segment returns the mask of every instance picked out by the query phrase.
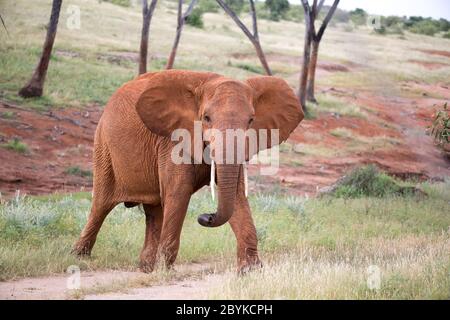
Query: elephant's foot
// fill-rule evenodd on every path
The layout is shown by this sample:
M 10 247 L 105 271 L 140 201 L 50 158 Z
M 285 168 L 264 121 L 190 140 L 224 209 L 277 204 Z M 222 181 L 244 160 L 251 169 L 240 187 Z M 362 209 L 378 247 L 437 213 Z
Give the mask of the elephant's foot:
M 252 271 L 259 270 L 264 266 L 258 256 L 252 256 L 254 257 L 249 257 L 248 256 L 246 260 L 240 262 L 238 266 L 238 270 L 237 270 L 239 275 L 244 275 Z
M 78 241 L 73 247 L 71 251 L 71 254 L 75 255 L 78 257 L 88 257 L 91 255 L 92 245 L 91 246 L 89 242 L 84 242 Z
M 139 267 L 142 272 L 146 273 L 150 273 L 154 271 L 156 265 L 157 259 L 156 254 L 152 250 L 148 250 L 148 251 L 144 249 L 141 253 Z
M 155 266 L 155 262 L 145 261 L 140 260 L 139 268 L 142 272 L 146 273 L 150 273 L 154 271 Z

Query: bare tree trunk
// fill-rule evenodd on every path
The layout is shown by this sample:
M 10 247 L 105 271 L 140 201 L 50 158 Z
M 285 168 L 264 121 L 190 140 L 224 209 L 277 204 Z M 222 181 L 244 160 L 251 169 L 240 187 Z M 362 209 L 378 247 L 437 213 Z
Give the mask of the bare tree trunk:
M 305 37 L 304 54 L 302 70 L 300 77 L 299 97 L 301 105 L 303 106 L 305 113 L 307 113 L 306 100 L 313 102 L 317 102 L 315 98 L 315 75 L 318 57 L 319 45 L 327 26 L 335 12 L 340 0 L 334 0 L 333 4 L 330 8 L 321 25 L 318 32 L 316 34 L 315 21 L 324 4 L 324 0 L 320 0 L 320 2 L 314 0 L 312 6 L 309 6 L 308 0 L 302 0 L 302 4 L 305 12 Z M 312 47 L 312 54 L 311 51 L 311 45 Z
M 305 113 L 307 113 L 306 100 L 306 92 L 310 59 L 311 48 L 312 34 L 311 25 L 314 21 L 311 21 L 310 8 L 307 0 L 303 0 L 302 3 L 304 7 L 305 25 L 305 34 L 303 56 L 303 61 L 302 70 L 300 76 L 299 95 L 300 103 Z
M 250 12 L 252 16 L 253 34 L 247 28 L 242 22 L 233 10 L 222 0 L 216 0 L 218 3 L 224 10 L 233 20 L 249 39 L 255 48 L 258 57 L 267 75 L 271 75 L 273 74 L 268 64 L 260 43 L 258 31 L 257 26 L 257 19 L 255 6 L 253 0 L 249 0 L 250 4 Z
M 151 20 L 158 0 L 153 0 L 148 8 L 148 0 L 142 0 L 143 10 L 142 12 L 143 16 L 143 22 L 141 36 L 140 48 L 139 67 L 139 74 L 147 73 L 147 65 L 148 45 L 149 33 Z
M 266 74 L 270 76 L 272 75 L 272 72 L 267 62 L 266 58 L 259 41 L 255 41 L 257 42 L 252 42 L 255 48 L 256 53 L 264 69 Z
M 169 58 L 167 62 L 166 69 L 172 69 L 174 64 L 175 59 L 178 46 L 180 38 L 181 38 L 181 34 L 184 23 L 184 21 L 182 21 L 182 8 L 183 0 L 179 0 L 178 2 L 178 6 L 177 25 L 176 34 L 172 48 Z
M 315 76 L 318 57 L 319 46 L 319 42 L 313 39 L 312 44 L 312 50 L 310 59 L 309 70 L 308 80 L 307 91 L 307 95 L 306 97 L 308 101 L 315 103 L 317 103 L 314 92 L 315 92 Z
M 191 14 L 194 7 L 197 1 L 198 0 L 192 0 L 188 8 L 184 14 L 183 15 L 182 10 L 183 0 L 179 0 L 178 2 L 177 25 L 176 34 L 170 55 L 166 65 L 166 69 L 172 69 L 174 64 L 175 59 L 177 52 L 177 50 L 181 36 L 182 30 L 184 26 L 184 24 L 189 15 Z
M 62 3 L 62 0 L 53 0 L 51 14 L 46 36 L 41 57 L 37 66 L 29 82 L 19 91 L 19 95 L 25 98 L 34 97 L 38 97 L 42 96 L 44 84 L 50 59 L 53 46 L 56 35 L 60 11 Z

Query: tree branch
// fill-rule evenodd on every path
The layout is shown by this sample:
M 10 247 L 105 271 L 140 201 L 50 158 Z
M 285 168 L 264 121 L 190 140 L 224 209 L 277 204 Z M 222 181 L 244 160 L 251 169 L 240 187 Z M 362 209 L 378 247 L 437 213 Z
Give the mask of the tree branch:
M 5 23 L 2 16 L 0 14 L 0 19 L 6 32 L 9 38 L 9 33 Z
M 253 36 L 257 39 L 259 39 L 259 37 L 257 25 L 257 19 L 255 5 L 253 0 L 249 0 L 250 4 L 250 12 L 252 17 L 253 31 Z
M 322 24 L 316 37 L 317 41 L 321 42 L 320 41 L 324 33 L 327 26 L 335 12 L 340 0 L 335 0 L 333 4 L 327 14 Z
M 218 3 L 222 8 L 233 20 L 242 30 L 247 37 L 254 42 L 255 38 L 245 25 L 242 22 L 239 18 L 229 6 L 222 0 L 216 0 Z
M 318 5 L 317 10 L 317 14 L 318 16 L 323 6 L 325 0 L 321 0 Z
M 186 11 L 183 15 L 183 20 L 186 20 L 191 14 L 198 0 L 192 0 L 189 5 Z

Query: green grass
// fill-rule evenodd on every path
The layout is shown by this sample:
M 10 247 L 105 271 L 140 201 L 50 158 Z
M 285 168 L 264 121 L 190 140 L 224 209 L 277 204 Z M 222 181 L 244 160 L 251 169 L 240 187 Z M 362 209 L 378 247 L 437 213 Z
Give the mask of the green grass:
M 121 6 L 106 2 L 74 0 L 71 4 L 79 6 L 82 14 L 80 30 L 69 30 L 62 19 L 60 23 L 49 68 L 43 97 L 25 100 L 16 95 L 20 88 L 29 80 L 38 60 L 42 47 L 52 1 L 47 0 L 20 1 L 2 3 L 2 13 L 11 36 L 0 33 L 0 97 L 15 103 L 39 109 L 52 107 L 83 106 L 87 104 L 105 104 L 111 95 L 121 84 L 137 75 L 137 62 L 129 59 L 109 60 L 103 56 L 138 52 L 142 17 L 140 6 Z M 382 92 L 401 91 L 397 89 L 399 81 L 417 80 L 428 83 L 441 82 L 446 83 L 448 78 L 448 68 L 424 71 L 420 66 L 412 66 L 405 60 L 430 58 L 425 54 L 410 48 L 447 50 L 445 40 L 409 33 L 406 41 L 387 35 L 382 37 L 372 35 L 370 30 L 359 28 L 352 33 L 352 41 L 347 41 L 348 35 L 337 26 L 330 26 L 321 45 L 319 61 L 343 63 L 354 62 L 358 67 L 350 67 L 350 72 L 339 72 L 317 77 L 318 87 L 324 86 L 359 89 L 376 89 Z M 251 44 L 242 32 L 222 11 L 203 14 L 203 30 L 188 25 L 184 28 L 174 67 L 216 72 L 239 79 L 264 73 Z M 284 60 L 283 56 L 299 56 L 298 48 L 303 44 L 303 23 L 291 21 L 274 22 L 263 19 L 259 21 L 259 29 L 262 46 L 268 57 L 268 61 L 274 72 L 288 81 L 294 89 L 298 89 L 298 74 L 301 65 L 293 59 Z M 176 17 L 176 3 L 166 1 L 158 3 L 151 28 L 149 48 L 149 71 L 161 70 L 165 65 L 174 37 Z M 363 111 L 357 106 L 353 106 L 332 97 L 317 95 L 325 110 L 364 117 Z M 433 57 L 433 61 L 445 63 L 445 57 Z M 250 17 L 242 15 L 245 24 L 250 25 Z M 63 3 L 62 12 L 66 12 L 68 4 Z M 245 58 L 237 59 L 235 54 L 244 54 Z M 110 2 L 122 4 L 127 1 L 118 0 Z M 66 56 L 60 52 L 75 53 Z
M 2 143 L 1 147 L 14 151 L 18 153 L 24 154 L 28 152 L 29 150 L 27 143 L 21 142 L 19 138 L 14 138 L 3 144 Z
M 364 197 L 357 199 L 310 199 L 273 193 L 250 195 L 250 201 L 259 237 L 261 256 L 266 265 L 263 271 L 238 279 L 230 273 L 221 293 L 211 292 L 211 296 L 227 298 L 305 298 L 448 298 L 448 272 L 450 265 L 449 234 L 450 218 L 448 214 L 450 183 L 423 184 L 429 196 L 425 198 L 410 196 Z M 0 205 L 0 274 L 2 280 L 64 272 L 69 265 L 76 264 L 83 270 L 115 269 L 136 270 L 144 235 L 144 215 L 139 208 L 126 209 L 120 204 L 108 217 L 102 228 L 90 259 L 79 260 L 68 254 L 86 220 L 90 205 L 89 195 L 83 194 L 43 198 L 19 197 Z M 177 264 L 192 262 L 216 262 L 234 270 L 235 258 L 235 238 L 228 226 L 211 229 L 200 227 L 196 221 L 197 214 L 210 211 L 214 208 L 208 192 L 201 191 L 192 198 L 184 225 Z M 377 265 L 382 271 L 382 288 L 374 293 L 365 286 L 367 267 Z
M 265 74 L 265 73 L 262 67 L 258 65 L 255 65 L 247 63 L 230 63 L 230 67 L 231 66 L 244 70 L 254 73 L 259 74 Z
M 365 111 L 363 111 L 362 107 L 355 104 L 344 101 L 333 96 L 328 94 L 321 94 L 317 96 L 318 104 L 316 108 L 318 112 L 319 111 L 331 112 L 339 115 L 343 115 L 353 117 L 362 118 L 364 119 L 368 117 Z
M 14 119 L 15 117 L 15 113 L 11 111 L 5 111 L 0 114 L 0 118 L 8 120 Z
M 412 193 L 413 191 L 411 186 L 407 187 L 392 177 L 382 172 L 374 165 L 368 165 L 366 166 L 358 167 L 354 169 L 341 179 L 337 184 L 337 186 L 333 193 L 335 197 L 350 198 L 357 198 L 365 196 L 374 197 L 381 197 L 390 196 L 398 194 Z
M 92 172 L 89 170 L 85 170 L 81 168 L 78 166 L 70 166 L 72 167 L 68 167 L 65 171 L 66 174 L 78 176 L 85 177 L 92 177 Z

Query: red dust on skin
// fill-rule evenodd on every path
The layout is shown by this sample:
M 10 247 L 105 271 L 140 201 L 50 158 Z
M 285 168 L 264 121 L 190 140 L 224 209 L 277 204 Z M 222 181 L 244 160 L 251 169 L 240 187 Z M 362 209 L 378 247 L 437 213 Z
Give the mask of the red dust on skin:
M 292 194 L 315 194 L 319 188 L 330 185 L 354 166 L 372 163 L 393 174 L 403 178 L 411 177 L 421 179 L 437 179 L 445 175 L 450 176 L 450 165 L 440 151 L 435 147 L 431 138 L 426 135 L 426 128 L 430 124 L 437 105 L 441 105 L 450 99 L 450 91 L 445 84 L 431 85 L 407 81 L 401 88 L 404 92 L 415 91 L 417 96 L 410 98 L 388 97 L 364 91 L 353 92 L 328 90 L 330 94 L 336 94 L 342 99 L 361 106 L 366 115 L 365 119 L 327 113 L 320 113 L 315 119 L 302 121 L 300 125 L 291 135 L 288 142 L 292 144 L 298 143 L 341 151 L 341 155 L 334 157 L 304 154 L 294 154 L 295 159 L 300 161 L 301 165 L 294 166 L 283 162 L 276 176 L 260 176 L 250 186 L 250 191 L 267 190 L 276 183 Z M 101 106 L 90 106 L 83 109 L 60 109 L 49 112 L 38 112 L 0 102 L 0 114 L 13 112 L 12 120 L 0 116 L 0 145 L 17 136 L 29 146 L 29 153 L 22 154 L 0 147 L 0 192 L 4 195 L 12 195 L 19 189 L 26 194 L 43 194 L 57 192 L 91 191 L 91 178 L 71 175 L 65 172 L 69 166 L 78 166 L 86 170 L 92 170 L 92 147 L 95 128 L 102 111 Z M 398 142 L 393 149 L 373 148 L 368 144 L 366 149 L 356 151 L 346 150 L 350 139 L 333 136 L 330 131 L 337 128 L 345 128 L 354 134 L 368 138 L 375 137 L 393 138 Z M 260 171 L 258 167 L 253 165 L 249 167 L 250 177 L 255 177 Z M 417 90 L 423 91 L 423 95 L 417 94 Z

